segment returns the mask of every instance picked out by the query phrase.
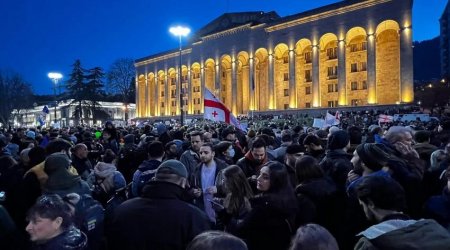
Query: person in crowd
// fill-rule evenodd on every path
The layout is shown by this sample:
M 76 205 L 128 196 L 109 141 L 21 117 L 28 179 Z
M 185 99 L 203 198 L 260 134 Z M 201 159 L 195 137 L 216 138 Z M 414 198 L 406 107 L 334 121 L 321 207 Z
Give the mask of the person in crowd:
M 133 175 L 140 163 L 138 161 L 136 156 L 137 146 L 135 143 L 135 134 L 127 134 L 124 138 L 124 143 L 123 147 L 119 151 L 117 165 L 117 169 L 122 173 L 127 183 L 129 183 L 132 181 Z
M 179 156 L 179 150 L 177 144 L 173 141 L 169 141 L 165 146 L 165 155 L 164 160 L 169 160 L 171 159 L 178 160 Z
M 142 194 L 142 190 L 146 183 L 152 179 L 155 175 L 157 169 L 161 164 L 163 160 L 165 154 L 163 145 L 160 141 L 155 141 L 147 145 L 147 149 L 148 159 L 141 163 L 138 168 L 134 174 L 131 189 L 132 197 L 138 197 Z
M 276 156 L 275 160 L 280 161 L 278 162 L 284 163 L 285 156 L 287 147 L 293 143 L 292 136 L 290 133 L 284 133 L 281 138 L 281 143 L 280 147 L 276 148 L 274 151 L 275 156 Z
M 195 203 L 200 209 L 204 210 L 212 224 L 215 225 L 216 221 L 215 211 L 212 207 L 211 201 L 215 198 L 214 197 L 218 192 L 219 187 L 222 183 L 218 182 L 221 176 L 221 171 L 227 167 L 228 165 L 224 162 L 218 159 L 215 159 L 215 153 L 213 147 L 211 143 L 204 143 L 200 148 L 199 152 L 201 163 L 197 166 L 190 182 L 191 187 L 193 187 L 192 191 L 195 198 Z
M 341 205 L 342 201 L 338 200 L 336 184 L 333 181 L 325 176 L 316 159 L 311 156 L 303 156 L 295 162 L 295 171 L 298 185 L 295 190 L 299 207 L 296 219 L 296 225 L 300 226 L 307 223 L 317 223 L 325 227 L 333 233 L 337 233 L 338 229 L 339 218 L 341 218 L 344 211 Z
M 109 149 L 111 149 L 116 155 L 119 151 L 119 145 L 117 141 L 113 136 L 112 133 L 113 130 L 105 128 L 102 132 L 102 138 L 103 140 L 102 145 L 104 150 Z
M 234 164 L 234 162 L 233 158 L 235 155 L 235 151 L 231 142 L 226 141 L 222 141 L 220 142 L 214 146 L 215 150 L 215 158 L 223 161 L 230 165 Z
M 236 131 L 232 128 L 228 127 L 229 128 L 224 129 L 222 133 L 222 137 L 224 141 L 228 141 L 228 142 L 232 143 L 233 148 L 235 152 L 235 154 L 233 157 L 233 161 L 236 162 L 244 156 L 242 147 L 237 139 L 236 135 Z
M 297 160 L 301 158 L 304 154 L 303 149 L 304 149 L 301 145 L 297 144 L 290 144 L 286 149 L 284 160 L 284 163 L 288 172 L 290 179 L 291 184 L 294 188 L 297 186 L 298 182 L 297 182 L 295 166 Z
M 191 176 L 194 172 L 196 167 L 200 162 L 199 151 L 204 142 L 202 132 L 198 131 L 195 131 L 190 133 L 190 140 L 191 144 L 190 149 L 187 150 L 181 155 L 180 160 L 186 167 L 188 171 L 189 176 Z
M 231 165 L 224 169 L 222 173 L 223 179 L 223 187 L 226 194 L 223 199 L 216 199 L 223 207 L 216 208 L 213 203 L 213 207 L 217 212 L 219 223 L 221 223 L 225 230 L 228 230 L 228 226 L 232 220 L 235 221 L 242 220 L 247 214 L 251 209 L 250 200 L 253 196 L 252 190 L 243 172 L 239 166 L 235 165 Z
M 268 162 L 268 157 L 266 151 L 266 142 L 262 139 L 258 138 L 252 143 L 252 147 L 250 148 L 249 152 L 246 153 L 244 157 L 239 160 L 236 164 L 242 169 L 247 178 L 251 177 L 253 185 L 256 180 L 256 176 L 259 175 L 259 172 L 263 165 Z
M 28 213 L 27 219 L 29 222 L 25 229 L 30 234 L 30 239 L 33 243 L 32 249 L 41 250 L 72 249 L 70 250 L 83 250 L 87 249 L 87 239 L 86 235 L 73 225 L 72 222 L 71 212 L 69 206 L 62 200 L 60 196 L 55 194 L 51 195 L 42 195 L 31 208 Z
M 287 249 L 289 246 L 291 238 L 295 231 L 294 222 L 297 211 L 297 203 L 293 188 L 289 182 L 289 178 L 285 166 L 278 162 L 270 162 L 264 164 L 257 179 L 257 189 L 261 193 L 250 200 L 252 209 L 243 219 L 235 224 L 233 229 L 230 225 L 230 232 L 243 239 L 247 244 L 249 250 L 264 249 L 270 250 Z
M 95 195 L 99 195 L 98 197 L 94 197 L 105 207 L 108 200 L 113 197 L 116 192 L 126 187 L 126 182 L 124 177 L 121 172 L 117 171 L 115 164 L 116 156 L 112 150 L 107 149 L 104 154 L 101 161 L 97 163 L 90 178 L 92 183 L 98 188 L 97 191 L 100 191 Z
M 321 167 L 325 175 L 329 177 L 334 181 L 339 192 L 345 193 L 345 186 L 347 178 L 348 173 L 353 169 L 353 167 L 350 161 L 351 157 L 347 152 L 347 150 L 350 145 L 349 137 L 347 132 L 343 130 L 338 130 L 330 135 L 328 142 L 327 151 L 325 156 L 320 163 L 320 167 Z
M 322 144 L 320 138 L 313 134 L 308 134 L 304 139 L 302 142 L 305 148 L 305 155 L 309 155 L 317 159 L 319 163 L 325 156 L 325 151 L 322 146 Z
M 349 154 L 353 154 L 354 151 L 358 145 L 362 143 L 362 130 L 360 127 L 356 126 L 352 126 L 347 129 L 347 130 L 349 137 L 350 145 L 347 151 Z
M 4 136 L 4 141 L 6 144 L 5 148 L 4 149 L 9 152 L 9 153 L 14 159 L 18 160 L 19 158 L 19 145 L 15 144 L 17 143 L 12 142 L 13 136 L 11 133 L 5 133 Z
M 80 176 L 70 172 L 71 162 L 68 156 L 64 153 L 54 153 L 46 158 L 44 168 L 45 173 L 47 174 L 48 178 L 43 187 L 43 191 L 47 194 L 57 194 L 62 197 L 69 193 L 86 194 L 90 194 L 91 192 L 90 188 L 86 181 L 82 180 Z
M 414 139 L 416 143 L 416 144 L 413 145 L 413 147 L 417 152 L 419 155 L 420 159 L 422 159 L 426 164 L 425 163 L 425 167 L 427 170 L 430 166 L 430 161 L 431 155 L 434 151 L 438 149 L 435 145 L 430 144 L 430 138 L 431 134 L 427 131 L 422 130 L 420 131 L 416 131 L 414 134 Z
M 335 238 L 325 228 L 317 224 L 307 224 L 298 228 L 297 232 L 292 241 L 291 246 L 288 250 L 306 250 L 304 249 L 313 250 L 339 250 L 339 248 Z
M 441 195 L 431 196 L 425 204 L 425 217 L 434 219 L 441 225 L 448 230 L 450 230 L 450 209 L 449 211 L 450 205 L 450 168 L 445 171 L 444 178 L 447 182 L 447 185 L 443 189 Z
M 419 218 L 422 210 L 422 204 L 424 201 L 424 197 L 422 185 L 422 181 L 425 168 L 423 162 L 420 158 L 418 153 L 412 148 L 413 140 L 411 130 L 405 127 L 397 126 L 392 126 L 388 130 L 381 143 L 385 145 L 385 150 L 394 160 L 391 161 L 389 165 L 389 173 L 394 179 L 400 183 L 405 190 L 409 215 L 415 218 Z
M 188 244 L 194 237 L 210 228 L 207 216 L 199 209 L 185 201 L 183 199 L 188 179 L 188 172 L 185 166 L 180 162 L 176 160 L 167 160 L 158 167 L 154 180 L 150 181 L 144 188 L 142 196 L 128 200 L 117 207 L 111 224 L 107 229 L 108 231 L 107 236 L 110 249 L 126 249 L 185 250 Z
M 408 215 L 404 213 L 406 205 L 405 193 L 401 185 L 391 178 L 384 176 L 368 176 L 359 184 L 356 191 L 358 199 L 364 211 L 367 218 L 378 223 L 359 233 L 360 238 L 354 248 L 358 250 L 369 249 L 425 249 L 429 250 L 438 249 L 450 249 L 450 235 L 447 230 L 433 220 L 426 219 L 418 220 L 412 220 Z
M 370 125 L 368 129 L 368 134 L 366 138 L 366 143 L 381 143 L 383 130 L 379 125 Z
M 208 231 L 200 234 L 196 236 L 188 246 L 186 250 L 212 250 L 210 249 L 219 250 L 246 250 L 248 249 L 244 241 L 232 235 L 225 232 L 219 231 Z
M 82 143 L 78 144 L 76 144 L 72 149 L 72 155 L 71 159 L 72 161 L 72 165 L 77 171 L 77 172 L 82 179 L 86 181 L 90 175 L 92 171 L 92 165 L 88 158 L 88 153 L 89 153 L 88 149 L 86 145 Z

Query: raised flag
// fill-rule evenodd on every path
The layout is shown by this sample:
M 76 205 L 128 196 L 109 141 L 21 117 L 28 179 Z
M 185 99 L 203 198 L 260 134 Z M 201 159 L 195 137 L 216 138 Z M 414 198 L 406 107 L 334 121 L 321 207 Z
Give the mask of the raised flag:
M 340 122 L 337 118 L 336 120 L 336 116 L 334 116 L 331 114 L 327 112 L 326 115 L 325 119 L 325 123 L 324 126 L 327 127 L 333 126 L 335 125 L 339 125 L 340 123 Z
M 49 114 L 49 110 L 47 106 L 43 106 L 45 107 L 41 110 L 43 111 L 38 115 L 38 121 L 41 127 L 42 126 L 45 124 L 46 119 L 46 115 Z
M 215 97 L 209 89 L 205 88 L 204 99 L 204 118 L 207 119 L 215 121 L 220 121 L 233 125 L 237 128 L 242 130 L 242 128 L 238 120 L 221 101 Z
M 383 114 L 380 114 L 378 118 L 379 123 L 388 123 L 393 122 L 394 118 L 395 117 Z

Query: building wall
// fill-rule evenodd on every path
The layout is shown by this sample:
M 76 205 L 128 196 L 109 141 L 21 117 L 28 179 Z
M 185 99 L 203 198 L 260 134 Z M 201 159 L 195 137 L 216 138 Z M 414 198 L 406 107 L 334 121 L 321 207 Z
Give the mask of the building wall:
M 195 114 L 203 110 L 203 100 L 199 101 L 204 87 L 208 88 L 235 114 L 243 114 L 255 109 L 260 111 L 320 107 L 351 106 L 371 104 L 378 105 L 413 101 L 411 22 L 412 0 L 367 0 L 350 3 L 337 9 L 324 8 L 323 11 L 314 11 L 283 18 L 276 23 L 270 23 L 253 26 L 249 24 L 205 36 L 182 50 L 182 82 L 186 92 L 184 98 L 186 105 L 184 109 L 188 114 Z M 169 90 L 178 92 L 179 52 L 170 52 L 136 61 L 136 66 L 138 77 L 138 117 L 148 117 L 159 114 L 151 104 L 158 98 L 150 90 L 150 95 L 142 94 L 151 82 L 141 82 L 150 75 L 156 75 L 157 81 L 169 74 L 175 81 Z M 166 112 L 158 112 L 161 116 L 180 114 L 179 108 L 180 102 L 179 97 L 170 99 L 166 107 Z M 200 88 L 200 92 L 194 92 L 195 86 Z

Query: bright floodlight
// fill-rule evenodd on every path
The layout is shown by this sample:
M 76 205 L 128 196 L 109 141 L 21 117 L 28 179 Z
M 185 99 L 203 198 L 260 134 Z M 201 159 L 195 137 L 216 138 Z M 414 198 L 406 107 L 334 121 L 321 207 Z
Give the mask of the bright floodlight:
M 54 72 L 50 72 L 49 74 L 48 72 L 48 76 L 50 79 L 57 80 L 62 78 L 62 74 L 60 73 Z
M 186 27 L 178 26 L 176 27 L 172 27 L 168 30 L 174 35 L 179 36 L 186 36 L 190 33 L 190 29 Z

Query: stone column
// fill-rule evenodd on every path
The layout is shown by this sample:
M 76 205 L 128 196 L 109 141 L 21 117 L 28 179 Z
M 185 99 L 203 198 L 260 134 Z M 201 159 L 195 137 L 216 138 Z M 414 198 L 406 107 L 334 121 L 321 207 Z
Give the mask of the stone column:
M 413 68 L 413 60 L 412 37 L 412 29 L 409 27 L 405 27 L 400 30 L 400 69 L 401 87 L 400 85 L 401 93 L 401 102 L 410 103 L 414 101 Z
M 255 110 L 256 108 L 255 86 L 254 69 L 254 60 L 255 59 L 251 58 L 249 60 L 249 89 L 250 101 L 249 106 L 250 104 L 249 110 Z
M 220 91 L 221 84 L 220 83 L 220 64 L 218 63 L 216 63 L 215 68 L 215 82 L 214 87 L 215 85 L 215 89 L 211 90 L 216 97 L 220 98 L 220 93 L 215 92 L 218 91 Z
M 274 85 L 275 85 L 274 70 L 274 58 L 273 54 L 269 54 L 268 58 L 269 60 L 268 72 L 269 84 L 269 109 L 276 109 L 276 101 Z
M 312 107 L 319 107 L 321 106 L 320 99 L 320 91 L 319 86 L 320 88 L 319 81 L 320 77 L 319 66 L 319 59 L 320 49 L 318 45 L 313 45 L 312 48 L 312 86 L 313 102 Z
M 165 71 L 164 80 L 165 91 L 164 95 L 165 103 L 165 116 L 170 115 L 170 109 L 171 105 L 170 98 L 170 93 L 169 88 L 167 71 Z
M 157 71 L 155 71 L 154 84 L 155 88 L 153 92 L 154 92 L 154 103 L 153 101 L 154 106 L 153 108 L 154 112 L 153 115 L 155 116 L 159 116 L 160 114 L 160 110 L 159 91 L 159 85 L 160 85 L 158 81 L 157 75 Z
M 140 108 L 139 101 L 140 103 L 139 93 L 140 91 L 139 86 L 139 82 L 137 73 L 136 72 L 135 79 L 135 89 L 136 89 L 135 93 L 136 107 L 135 105 L 136 109 L 136 117 L 141 117 Z
M 338 61 L 338 101 L 339 106 L 344 106 L 348 105 L 347 95 L 346 84 L 346 44 L 344 40 L 340 40 L 339 42 L 338 40 L 338 49 L 337 53 Z
M 204 67 L 201 67 L 200 75 L 201 87 L 201 91 L 200 89 L 201 93 L 200 92 L 201 99 L 200 97 L 201 103 L 201 109 L 200 109 L 203 114 L 204 112 L 204 98 L 205 82 L 205 71 Z
M 188 80 L 187 85 L 187 93 L 184 93 L 184 96 L 185 98 L 187 94 L 188 99 L 188 103 L 184 110 L 187 111 L 188 114 L 192 114 L 193 106 L 192 89 L 192 85 L 191 72 L 190 68 L 188 68 L 187 73 Z
M 231 101 L 232 99 L 231 107 L 231 111 L 236 117 L 237 113 L 237 77 L 236 62 L 234 59 L 231 64 L 231 68 L 232 72 L 231 73 Z
M 367 99 L 368 104 L 376 104 L 377 102 L 376 80 L 376 42 L 375 35 L 370 33 L 367 37 L 367 75 L 368 97 L 368 101 Z
M 297 98 L 296 83 L 295 78 L 296 80 L 295 67 L 295 51 L 293 50 L 289 50 L 289 108 L 297 108 Z
M 149 75 L 145 74 L 145 104 L 144 113 L 144 117 L 148 117 L 149 109 L 149 94 L 150 94 L 148 90 L 148 76 Z

